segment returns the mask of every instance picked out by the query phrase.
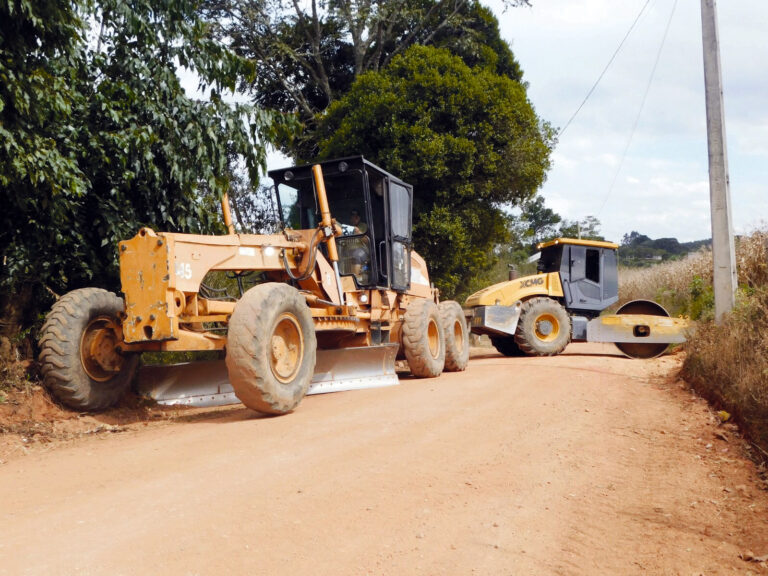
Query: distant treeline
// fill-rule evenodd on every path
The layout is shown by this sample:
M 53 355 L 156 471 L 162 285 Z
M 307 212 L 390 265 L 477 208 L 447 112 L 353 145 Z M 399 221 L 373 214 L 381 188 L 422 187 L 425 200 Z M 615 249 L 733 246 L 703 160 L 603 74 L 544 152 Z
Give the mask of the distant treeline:
M 661 261 L 677 260 L 684 257 L 691 252 L 695 252 L 705 246 L 711 246 L 711 239 L 680 243 L 676 238 L 666 238 L 652 239 L 633 230 L 630 234 L 624 234 L 619 252 L 619 261 L 623 266 L 634 267 L 648 266 Z

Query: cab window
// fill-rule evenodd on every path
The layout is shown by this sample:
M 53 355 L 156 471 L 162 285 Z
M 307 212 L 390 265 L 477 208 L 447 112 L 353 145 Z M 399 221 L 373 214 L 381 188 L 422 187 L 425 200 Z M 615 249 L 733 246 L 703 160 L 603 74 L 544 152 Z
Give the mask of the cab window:
M 586 270 L 585 275 L 586 279 L 596 283 L 600 283 L 600 251 L 596 249 L 586 249 Z

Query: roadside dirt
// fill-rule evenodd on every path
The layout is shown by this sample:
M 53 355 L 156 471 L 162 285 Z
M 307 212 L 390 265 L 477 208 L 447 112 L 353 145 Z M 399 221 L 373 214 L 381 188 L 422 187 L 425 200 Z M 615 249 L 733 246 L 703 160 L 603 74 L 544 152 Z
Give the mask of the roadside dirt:
M 95 416 L 63 413 L 38 391 L 32 411 L 49 415 L 0 437 L 0 575 L 41 574 L 289 574 L 293 575 L 522 574 L 768 574 L 763 557 L 768 551 L 768 493 L 735 428 L 724 423 L 676 377 L 680 356 L 644 361 L 625 360 L 608 345 L 575 344 L 556 358 L 505 358 L 488 349 L 475 349 L 468 371 L 425 381 L 403 377 L 396 387 L 308 397 L 295 413 L 277 418 L 263 418 L 240 406 L 214 409 L 170 410 L 138 404 Z M 7 430 L 26 419 L 4 415 L 0 420 Z

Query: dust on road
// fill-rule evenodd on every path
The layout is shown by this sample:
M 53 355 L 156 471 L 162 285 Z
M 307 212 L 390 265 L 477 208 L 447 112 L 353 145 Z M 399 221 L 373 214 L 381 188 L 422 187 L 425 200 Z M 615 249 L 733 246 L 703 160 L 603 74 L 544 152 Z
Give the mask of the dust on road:
M 768 552 L 767 499 L 753 464 L 743 456 L 743 443 L 731 427 L 720 425 L 706 405 L 675 379 L 679 356 L 636 362 L 619 357 L 609 345 L 572 344 L 563 356 L 551 358 L 507 358 L 477 349 L 467 371 L 428 380 L 403 379 L 397 387 L 308 397 L 292 415 L 263 418 L 241 407 L 197 411 L 161 424 L 142 422 L 121 426 L 121 434 L 99 434 L 62 445 L 13 453 L 0 468 L 0 574 L 288 574 L 292 575 L 525 574 L 761 574 L 764 563 L 747 562 L 739 556 Z

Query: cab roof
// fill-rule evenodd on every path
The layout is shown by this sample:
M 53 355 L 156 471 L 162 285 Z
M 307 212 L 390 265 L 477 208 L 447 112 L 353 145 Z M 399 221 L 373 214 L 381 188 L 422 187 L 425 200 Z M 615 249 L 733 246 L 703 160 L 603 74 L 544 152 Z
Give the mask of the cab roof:
M 322 168 L 324 174 L 335 174 L 342 173 L 351 168 L 371 167 L 381 173 L 392 181 L 399 183 L 409 188 L 413 187 L 399 178 L 366 159 L 361 155 L 356 155 L 326 160 L 313 163 L 287 167 L 268 171 L 267 175 L 277 183 L 287 181 L 299 174 L 309 175 L 314 164 L 319 164 Z M 292 172 L 287 179 L 285 176 L 287 172 Z
M 567 244 L 572 245 L 586 246 L 600 248 L 618 249 L 619 245 L 615 243 L 603 241 L 566 238 L 560 238 L 537 244 L 537 249 L 541 250 L 548 247 Z

